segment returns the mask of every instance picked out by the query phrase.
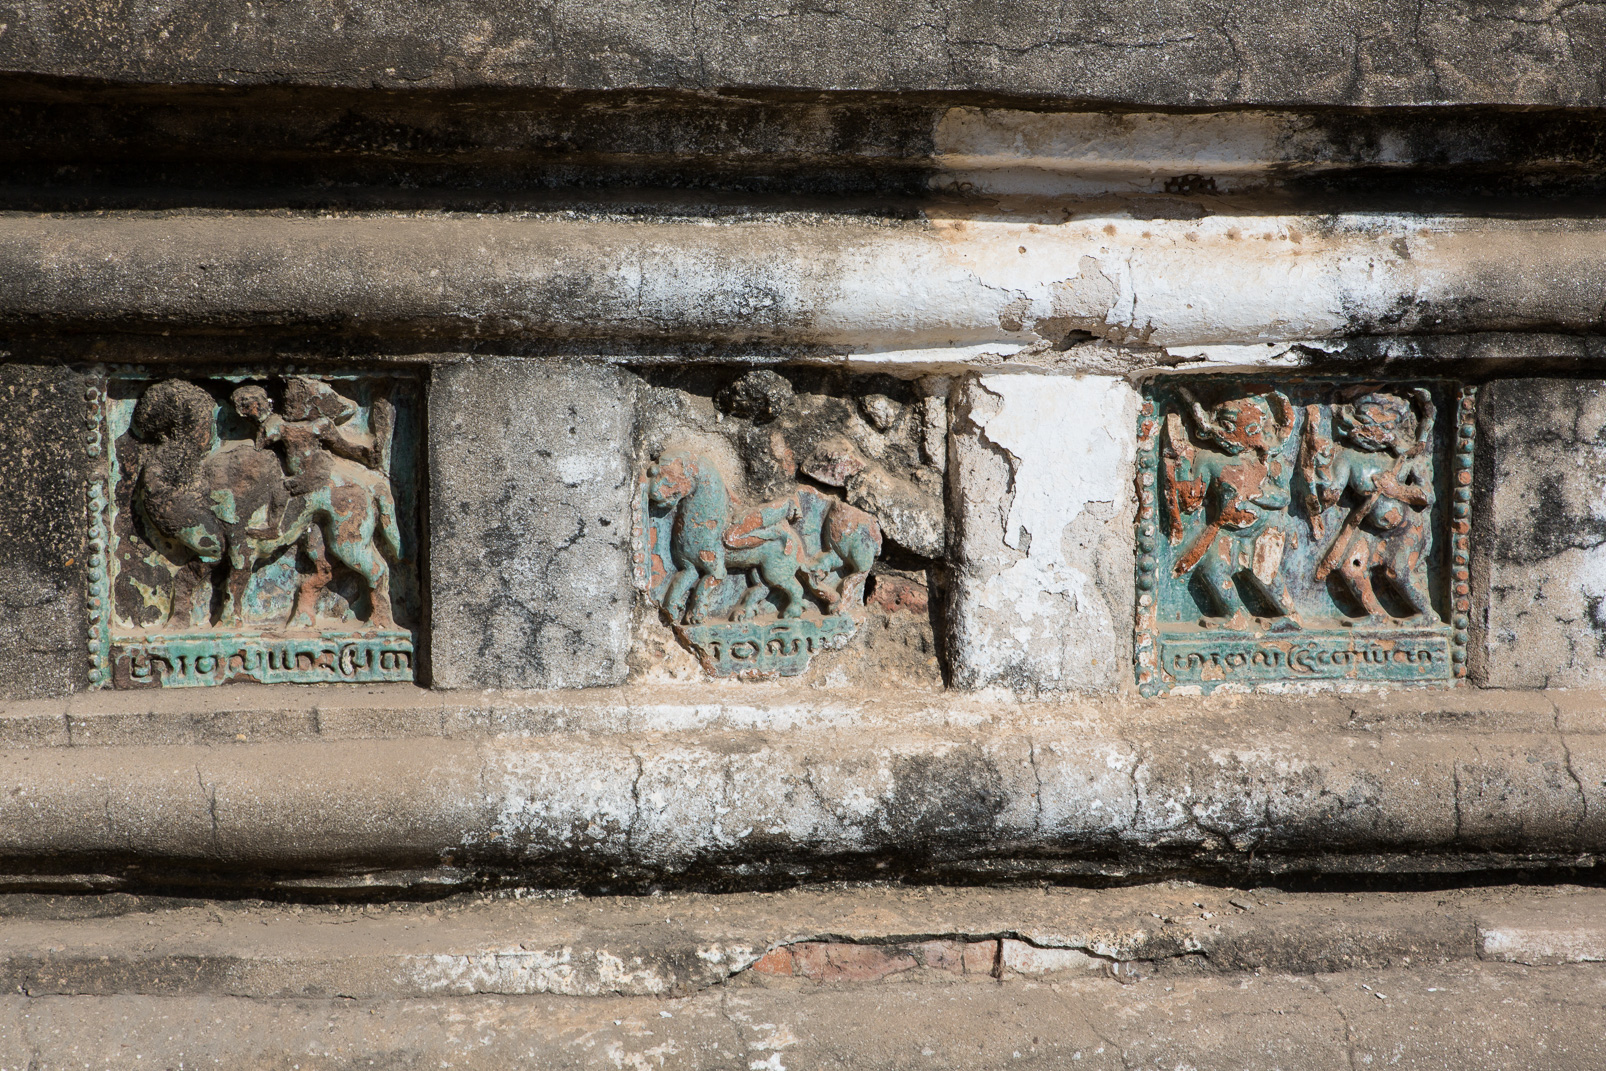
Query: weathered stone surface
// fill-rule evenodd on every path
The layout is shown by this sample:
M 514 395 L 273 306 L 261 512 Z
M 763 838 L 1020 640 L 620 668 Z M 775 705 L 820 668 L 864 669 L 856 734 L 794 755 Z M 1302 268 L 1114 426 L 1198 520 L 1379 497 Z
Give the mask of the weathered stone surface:
M 633 387 L 625 373 L 602 365 L 497 359 L 471 359 L 435 364 L 429 403 L 433 683 L 444 688 L 590 687 L 624 680 L 633 604 L 630 565 L 631 494 L 634 487 L 628 460 L 634 417 Z
M 339 740 L 295 726 L 253 728 L 248 717 L 218 718 L 207 747 L 151 746 L 136 722 L 119 737 L 117 726 L 72 719 L 75 747 L 20 739 L 0 755 L 0 875 L 102 876 L 100 882 L 180 880 L 194 866 L 238 882 L 325 881 L 367 871 L 429 871 L 442 884 L 475 870 L 563 886 L 678 881 L 740 887 L 762 875 L 849 877 L 1110 874 L 1341 870 L 1439 871 L 1575 864 L 1578 856 L 1606 851 L 1606 738 L 1597 732 L 1556 736 L 1554 708 L 1537 700 L 1513 728 L 1463 728 L 1514 716 L 1511 700 L 1464 688 L 1411 713 L 1380 701 L 1307 699 L 1276 729 L 1279 704 L 1215 706 L 1198 696 L 1140 707 L 1103 697 L 1069 704 L 1060 718 L 1026 703 L 1014 723 L 967 731 L 1011 704 L 997 697 L 956 709 L 903 707 L 895 694 L 881 702 L 788 704 L 780 687 L 751 702 L 700 685 L 671 707 L 660 688 L 641 690 L 617 717 L 643 719 L 639 731 L 609 732 L 604 718 L 563 724 L 561 696 L 546 713 L 510 699 L 463 710 L 444 700 L 385 716 L 355 696 L 317 716 Z M 717 717 L 720 724 L 698 731 L 679 728 Z M 107 784 L 117 784 L 116 806 L 107 808 Z
M 24 989 L 32 996 L 137 993 L 168 996 L 307 997 L 336 991 L 347 999 L 378 1000 L 442 996 L 680 997 L 725 985 L 792 977 L 827 984 L 941 980 L 936 971 L 978 982 L 1021 982 L 1015 976 L 1090 971 L 1131 981 L 1176 969 L 1221 976 L 1259 969 L 1301 974 L 1424 962 L 1491 960 L 1549 966 L 1602 960 L 1601 893 L 1583 887 L 1511 885 L 1427 892 L 1336 894 L 1170 883 L 1115 888 L 894 886 L 798 889 L 780 893 L 658 893 L 654 896 L 518 898 L 468 892 L 426 904 L 285 903 L 176 899 L 119 893 L 72 898 L 0 893 L 0 993 Z
M 1019 0 L 980 5 L 953 0 L 917 5 L 861 0 L 831 8 L 774 9 L 749 0 L 693 8 L 646 0 L 600 8 L 574 0 L 532 6 L 505 0 L 473 0 L 444 7 L 421 0 L 298 0 L 266 9 L 247 0 L 187 0 L 181 3 L 20 0 L 8 10 L 9 31 L 0 39 L 0 69 L 112 80 L 236 85 L 289 82 L 411 90 L 422 86 L 520 86 L 583 89 L 637 87 L 913 90 L 959 90 L 1173 105 L 1261 102 L 1335 105 L 1478 104 L 1600 104 L 1601 86 L 1588 58 L 1606 49 L 1606 30 L 1590 10 L 1525 1 L 1477 18 L 1448 0 L 1423 4 L 1332 0 L 1296 11 L 1268 0 L 1230 6 L 1193 0 L 1029 3 Z
M 1382 228 L 1374 211 L 1313 216 L 1228 210 L 1197 220 L 999 215 L 986 206 L 933 219 L 745 213 L 712 219 L 544 213 L 298 216 L 264 212 L 153 217 L 120 213 L 9 215 L 0 220 L 0 329 L 192 331 L 264 328 L 441 335 L 808 344 L 882 355 L 897 349 L 939 349 L 925 359 L 951 367 L 983 353 L 1011 354 L 1027 346 L 1063 344 L 1080 332 L 1113 343 L 1165 347 L 1173 356 L 1258 363 L 1278 354 L 1267 342 L 1418 332 L 1595 330 L 1606 279 L 1606 221 L 1585 217 L 1498 219 L 1430 214 Z M 1321 284 L 1288 286 L 1289 275 Z
M 1599 898 L 1585 896 L 1574 900 L 1526 905 L 1512 905 L 1489 913 L 1479 920 L 1478 933 L 1479 951 L 1483 958 L 1536 965 L 1606 961 L 1606 923 Z
M 950 622 L 954 683 L 971 688 L 997 683 L 1028 690 L 1111 690 L 1131 685 L 1132 531 L 1136 392 L 1123 380 L 1104 377 L 1008 375 L 973 377 L 959 386 L 949 476 L 956 506 L 957 541 Z
M 1522 197 L 1568 190 L 1593 193 L 1606 150 L 1599 142 L 1600 116 L 1585 110 L 1400 109 L 1357 114 L 1343 110 L 1247 109 L 1172 112 L 1068 104 L 1052 110 L 978 105 L 973 97 L 837 92 L 716 94 L 643 90 L 588 94 L 437 89 L 396 93 L 262 85 L 219 94 L 214 86 L 148 87 L 0 79 L 8 143 L 26 147 L 6 160 L 13 198 L 30 207 L 56 202 L 79 210 L 133 188 L 140 203 L 192 206 L 198 189 L 246 187 L 289 208 L 355 207 L 431 186 L 453 207 L 503 207 L 509 196 L 539 202 L 538 188 L 652 187 L 655 199 L 676 188 L 828 194 L 921 195 L 932 188 L 975 195 L 1124 192 L 1133 218 L 1198 220 L 1219 209 L 1219 194 L 1319 183 L 1322 189 L 1375 197 L 1381 178 L 1397 196 L 1403 187 L 1442 191 L 1447 180 L 1465 190 Z M 720 211 L 694 193 L 695 212 Z M 180 145 L 185 167 L 170 164 Z
M 1479 404 L 1478 492 L 1474 497 L 1475 592 L 1487 590 L 1487 606 L 1476 617 L 1470 664 L 1476 681 L 1490 687 L 1573 687 L 1606 681 L 1606 455 L 1606 382 L 1592 379 L 1523 379 L 1495 381 L 1483 388 Z
M 86 527 L 85 493 L 90 465 L 86 449 L 90 379 L 62 367 L 0 363 L 0 549 L 0 697 L 39 697 L 65 694 L 85 687 L 88 681 L 88 623 L 85 611 Z
M 826 983 L 763 975 L 681 998 L 488 996 L 369 1000 L 321 996 L 250 1000 L 217 995 L 0 996 L 0 1050 L 19 1068 L 256 1068 L 439 1067 L 477 1070 L 662 1068 L 666 1071 L 807 1071 L 843 1067 L 996 1071 L 997 1067 L 1113 1071 L 1142 1067 L 1229 1071 L 1323 1071 L 1386 1066 L 1463 1071 L 1592 1071 L 1606 1061 L 1599 1023 L 1606 1010 L 1606 970 L 1597 965 L 1531 967 L 1497 962 L 1414 963 L 1316 973 L 1168 974 L 1140 977 L 1092 972 L 1064 972 L 1046 977 L 966 980 L 941 971 L 904 971 L 882 981 Z

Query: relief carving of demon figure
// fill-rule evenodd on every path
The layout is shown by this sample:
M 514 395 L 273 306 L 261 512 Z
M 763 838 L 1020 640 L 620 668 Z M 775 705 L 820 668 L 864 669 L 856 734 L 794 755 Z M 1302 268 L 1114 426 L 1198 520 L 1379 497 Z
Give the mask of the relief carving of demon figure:
M 1467 524 L 1451 527 L 1436 509 L 1452 480 L 1465 501 L 1472 462 L 1471 388 L 1460 390 L 1458 440 L 1452 456 L 1436 432 L 1437 413 L 1450 389 L 1446 384 L 1395 385 L 1292 379 L 1273 388 L 1231 377 L 1178 380 L 1153 384 L 1140 425 L 1137 638 L 1140 683 L 1148 689 L 1314 679 L 1444 680 L 1464 675 L 1466 633 L 1461 591 L 1450 591 L 1450 575 L 1467 567 Z

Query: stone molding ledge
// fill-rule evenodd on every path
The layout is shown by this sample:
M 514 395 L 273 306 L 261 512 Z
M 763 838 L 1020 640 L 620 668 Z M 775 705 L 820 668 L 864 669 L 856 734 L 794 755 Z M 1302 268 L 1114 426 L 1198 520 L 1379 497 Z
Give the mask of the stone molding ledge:
M 1042 876 L 1374 870 L 1413 872 L 1591 866 L 1606 847 L 1606 735 L 1598 731 L 1599 694 L 1459 692 L 1109 703 L 1022 703 L 987 695 L 954 702 L 760 701 L 677 703 L 664 694 L 517 695 L 466 702 L 395 688 L 378 695 L 298 697 L 291 689 L 258 689 L 252 700 L 185 717 L 169 697 L 115 697 L 13 705 L 2 721 L 10 746 L 0 754 L 0 861 L 16 887 L 101 887 L 160 882 L 257 885 L 467 884 L 490 879 L 567 887 L 619 887 L 666 881 L 711 887 L 839 876 Z
M 397 903 L 376 911 L 369 905 L 208 901 L 200 904 L 116 895 L 63 902 L 22 896 L 0 899 L 0 989 L 32 996 L 142 994 L 270 999 L 338 994 L 356 1000 L 489 996 L 684 997 L 729 983 L 789 979 L 841 984 L 938 980 L 973 982 L 1113 978 L 1128 985 L 1146 978 L 1272 970 L 1294 974 L 1397 965 L 1402 956 L 1424 963 L 1487 962 L 1553 966 L 1606 960 L 1606 895 L 1577 885 L 1349 895 L 1338 905 L 1330 894 L 1170 883 L 1122 888 L 829 888 L 753 894 L 670 894 L 604 900 L 566 897 L 464 896 L 446 903 Z M 63 948 L 62 915 L 70 916 L 74 941 Z
M 549 214 L 471 215 L 162 214 L 18 215 L 0 220 L 0 328 L 14 333 L 98 331 L 206 333 L 260 329 L 457 339 L 628 339 L 821 346 L 861 354 L 938 351 L 950 362 L 1063 342 L 1070 326 L 1114 343 L 1139 342 L 1190 358 L 1227 346 L 1252 363 L 1266 358 L 1268 344 L 1335 337 L 1497 331 L 1594 331 L 1606 230 L 1598 219 L 1499 219 L 1406 213 L 1273 214 L 1228 208 L 1202 219 L 1135 219 L 1122 207 L 1065 220 L 1062 210 L 1012 210 L 942 206 L 915 220 L 761 211 L 728 219 Z

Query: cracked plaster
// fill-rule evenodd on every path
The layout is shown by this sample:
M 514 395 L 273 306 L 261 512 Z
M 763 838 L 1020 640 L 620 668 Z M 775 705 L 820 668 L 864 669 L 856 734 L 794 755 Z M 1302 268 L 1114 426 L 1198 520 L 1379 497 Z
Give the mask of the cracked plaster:
M 970 688 L 998 683 L 1025 690 L 1106 690 L 1118 687 L 1129 658 L 1123 625 L 1131 597 L 1131 493 L 1137 396 L 1130 384 L 1114 377 L 1003 375 L 970 378 L 960 386 L 962 419 L 953 436 L 959 540 L 954 581 L 952 655 L 956 683 Z

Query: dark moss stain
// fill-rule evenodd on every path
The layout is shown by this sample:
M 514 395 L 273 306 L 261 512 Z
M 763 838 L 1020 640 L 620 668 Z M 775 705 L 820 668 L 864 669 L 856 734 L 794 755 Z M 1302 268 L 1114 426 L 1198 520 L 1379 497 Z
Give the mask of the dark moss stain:
M 29 200 L 49 186 L 63 196 L 151 204 L 170 199 L 242 206 L 263 194 L 327 205 L 354 204 L 374 197 L 416 200 L 422 188 L 463 208 L 510 206 L 538 190 L 619 188 L 915 195 L 926 189 L 939 103 L 865 94 L 713 96 L 659 91 L 590 92 L 433 90 L 377 94 L 356 90 L 262 87 L 223 94 L 186 88 L 122 90 L 71 79 L 0 79 L 1 145 L 28 145 L 28 150 L 2 154 L 0 185 Z
M 996 835 L 997 821 L 1008 799 L 999 770 L 977 750 L 958 750 L 941 756 L 923 755 L 900 758 L 893 765 L 893 788 L 881 819 L 882 828 L 898 843 L 923 848 L 939 842 L 945 845 L 982 843 Z
M 1530 484 L 1534 500 L 1527 528 L 1501 532 L 1500 555 L 1507 559 L 1540 560 L 1573 548 L 1590 548 L 1606 542 L 1606 519 L 1594 517 L 1567 493 L 1560 475 L 1545 472 Z

